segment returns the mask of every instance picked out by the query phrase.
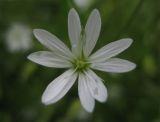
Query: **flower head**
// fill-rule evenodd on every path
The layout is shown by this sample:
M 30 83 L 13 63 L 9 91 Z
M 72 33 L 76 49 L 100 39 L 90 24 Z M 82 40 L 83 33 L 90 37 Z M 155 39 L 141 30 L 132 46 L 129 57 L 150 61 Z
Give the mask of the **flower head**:
M 8 31 L 7 30 L 5 37 L 6 35 L 6 45 L 9 51 L 14 52 L 26 50 L 30 48 L 31 48 L 32 44 L 32 38 L 31 33 L 32 35 L 31 29 L 26 25 L 21 24 L 17 23 L 15 24 L 13 24 Z
M 84 10 L 88 9 L 88 7 L 95 1 L 93 0 L 74 0 L 74 2 L 78 8 L 82 9 L 80 10 Z
M 105 102 L 107 98 L 107 90 L 104 84 L 103 85 L 103 80 L 92 71 L 92 69 L 108 72 L 118 73 L 127 72 L 133 70 L 136 66 L 135 64 L 123 59 L 115 58 L 114 57 L 129 47 L 132 43 L 132 39 L 128 38 L 119 40 L 111 43 L 103 47 L 97 51 L 95 53 L 91 54 L 95 46 L 99 36 L 101 27 L 101 20 L 99 12 L 97 9 L 94 9 L 88 18 L 87 23 L 84 29 L 82 29 L 79 17 L 75 9 L 71 9 L 68 15 L 68 29 L 70 41 L 72 46 L 71 50 L 61 41 L 57 37 L 50 33 L 44 30 L 40 29 L 35 29 L 34 32 L 35 37 L 45 46 L 51 51 L 41 51 L 30 54 L 28 57 L 30 60 L 44 66 L 58 68 L 70 68 L 58 77 L 51 82 L 47 87 L 42 96 L 42 102 L 48 105 L 56 102 L 62 98 L 65 95 L 75 82 L 78 78 L 78 92 L 81 103 L 85 110 L 89 112 L 93 111 L 95 104 L 95 100 L 101 102 Z

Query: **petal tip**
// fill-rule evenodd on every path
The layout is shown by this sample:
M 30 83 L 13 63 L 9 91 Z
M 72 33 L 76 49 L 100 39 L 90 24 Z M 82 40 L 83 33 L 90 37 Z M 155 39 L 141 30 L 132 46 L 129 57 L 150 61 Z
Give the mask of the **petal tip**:
M 33 52 L 31 55 L 30 53 L 27 57 L 27 59 L 34 62 L 35 57 Z
M 100 13 L 98 9 L 97 8 L 93 9 L 93 11 L 91 13 L 92 15 L 97 16 L 100 18 Z
M 75 8 L 71 8 L 70 11 L 75 11 Z
M 133 43 L 133 39 L 131 38 L 125 38 L 126 42 L 127 40 L 130 45 Z
M 107 95 L 106 95 L 103 100 L 99 101 L 103 103 L 107 101 L 108 97 Z
M 89 109 L 88 108 L 84 108 L 88 113 L 92 113 L 94 109 L 94 107 Z
M 27 56 L 28 61 L 29 60 L 32 60 L 32 54 L 31 54 Z
M 42 32 L 48 32 L 46 30 L 40 29 L 36 28 L 38 29 L 33 29 L 33 33 L 35 36 Z
M 98 13 L 99 13 L 99 11 L 96 7 L 94 10 L 93 8 L 93 12 Z
M 47 99 L 44 94 L 43 94 L 41 98 L 41 102 L 45 105 L 49 105 L 49 100 L 47 100 Z
M 41 29 L 33 29 L 33 33 L 35 34 L 36 32 L 40 30 Z
M 125 49 L 126 47 L 126 49 L 131 46 L 132 42 L 133 44 L 133 39 L 131 38 L 122 38 L 124 39 L 120 39 L 119 42 L 126 45 Z
M 69 12 L 69 15 L 74 13 L 78 13 L 77 12 L 75 8 L 71 8 Z
M 132 63 L 132 70 L 134 70 L 137 66 L 135 63 Z
M 41 30 L 42 29 L 33 29 L 33 33 L 36 38 L 37 36 Z
M 100 13 L 98 9 L 96 7 L 94 10 L 93 8 L 92 14 L 94 14 L 100 18 Z

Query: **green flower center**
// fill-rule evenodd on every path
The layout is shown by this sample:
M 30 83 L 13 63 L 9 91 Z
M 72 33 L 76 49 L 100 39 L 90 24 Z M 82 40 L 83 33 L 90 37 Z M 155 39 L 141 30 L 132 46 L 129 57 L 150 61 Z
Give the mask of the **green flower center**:
M 85 58 L 79 58 L 75 59 L 72 63 L 73 65 L 73 68 L 80 72 L 82 72 L 88 68 L 90 64 Z

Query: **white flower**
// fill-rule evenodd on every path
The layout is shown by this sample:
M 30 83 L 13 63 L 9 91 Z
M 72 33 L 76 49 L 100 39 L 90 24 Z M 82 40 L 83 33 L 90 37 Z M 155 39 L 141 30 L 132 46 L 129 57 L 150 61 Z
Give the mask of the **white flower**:
M 65 44 L 52 34 L 44 30 L 40 29 L 35 29 L 34 32 L 35 37 L 45 46 L 52 51 L 42 51 L 36 52 L 28 56 L 31 61 L 35 62 L 44 66 L 58 68 L 70 68 L 61 75 L 50 83 L 44 92 L 42 96 L 42 102 L 48 105 L 56 102 L 62 98 L 65 95 L 75 82 L 78 78 L 78 92 L 81 103 L 84 108 L 87 112 L 92 112 L 94 108 L 95 104 L 95 100 L 101 102 L 105 102 L 107 98 L 107 90 L 103 83 L 103 80 L 98 76 L 90 69 L 93 69 L 108 72 L 118 73 L 127 72 L 133 70 L 136 66 L 135 64 L 123 59 L 115 58 L 114 57 L 129 47 L 132 43 L 132 39 L 127 38 L 116 41 L 109 44 L 103 47 L 94 53 L 92 55 L 91 53 L 95 46 L 100 33 L 101 25 L 101 20 L 99 12 L 96 8 L 93 10 L 89 17 L 86 25 L 84 29 L 82 29 L 79 17 L 75 9 L 71 9 L 68 16 L 68 28 L 69 36 L 71 43 L 72 47 L 71 51 Z
M 94 0 L 74 0 L 74 2 L 77 6 L 78 7 L 83 10 L 85 9 L 85 10 L 90 6 L 93 1 Z
M 22 50 L 26 50 L 30 48 L 31 48 L 32 44 L 32 38 L 31 33 L 32 35 L 31 29 L 26 25 L 21 24 L 17 23 L 18 24 L 13 24 L 6 33 L 5 37 L 6 39 L 6 45 L 9 51 L 14 52 L 20 51 Z

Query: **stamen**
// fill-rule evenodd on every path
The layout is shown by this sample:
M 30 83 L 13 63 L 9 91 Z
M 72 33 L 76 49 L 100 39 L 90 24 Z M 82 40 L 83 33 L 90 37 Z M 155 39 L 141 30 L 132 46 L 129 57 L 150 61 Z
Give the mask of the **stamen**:
M 82 71 L 86 70 L 89 66 L 90 64 L 86 59 L 81 57 L 82 58 L 78 58 L 76 59 L 71 63 L 73 64 L 73 68 L 77 71 Z

